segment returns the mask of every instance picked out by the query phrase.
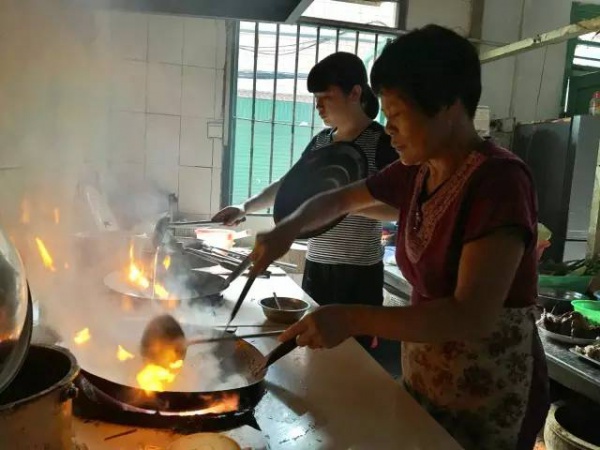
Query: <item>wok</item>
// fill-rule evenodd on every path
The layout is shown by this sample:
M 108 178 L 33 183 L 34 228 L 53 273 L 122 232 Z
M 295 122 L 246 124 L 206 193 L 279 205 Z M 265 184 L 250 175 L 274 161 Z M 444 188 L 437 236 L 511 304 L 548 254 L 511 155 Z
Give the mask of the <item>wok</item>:
M 261 399 L 265 391 L 264 382 L 268 366 L 295 348 L 295 339 L 282 344 L 266 356 L 250 343 L 244 340 L 231 341 L 227 340 L 216 344 L 199 346 L 189 350 L 183 367 L 173 382 L 163 392 L 153 392 L 149 395 L 139 387 L 136 381 L 136 374 L 146 365 L 137 352 L 133 359 L 122 362 L 106 352 L 92 346 L 86 348 L 76 347 L 72 349 L 80 363 L 82 377 L 86 380 L 80 386 L 103 400 L 121 405 L 126 404 L 128 409 L 135 412 L 150 412 L 159 411 L 163 414 L 198 411 L 213 406 L 214 402 L 231 394 L 239 395 L 238 412 L 252 409 Z M 145 321 L 133 319 L 124 319 L 122 323 L 115 329 L 112 338 L 124 342 L 123 347 L 130 351 L 136 349 L 136 340 L 138 345 Z M 211 332 L 196 325 L 182 324 L 187 335 Z M 211 331 L 220 335 L 219 331 Z
M 211 273 L 192 270 L 181 271 L 177 273 L 173 272 L 168 275 L 162 282 L 167 290 L 172 294 L 174 299 L 179 300 L 188 300 L 196 298 L 204 298 L 219 295 L 229 287 L 231 283 L 241 275 L 249 266 L 250 260 L 246 259 L 234 270 L 225 278 Z M 132 297 L 144 299 L 151 299 L 148 290 L 141 290 L 127 282 L 125 273 L 122 271 L 115 271 L 105 276 L 104 283 L 108 288 L 118 293 Z
M 305 202 L 315 196 L 330 190 L 345 186 L 364 178 L 368 175 L 368 164 L 364 153 L 355 144 L 344 142 L 337 142 L 310 152 L 301 158 L 290 170 L 281 183 L 274 203 L 273 218 L 276 224 L 294 212 Z M 298 238 L 308 238 L 317 236 L 329 230 L 342 221 L 346 217 L 345 215 L 320 228 L 303 232 Z

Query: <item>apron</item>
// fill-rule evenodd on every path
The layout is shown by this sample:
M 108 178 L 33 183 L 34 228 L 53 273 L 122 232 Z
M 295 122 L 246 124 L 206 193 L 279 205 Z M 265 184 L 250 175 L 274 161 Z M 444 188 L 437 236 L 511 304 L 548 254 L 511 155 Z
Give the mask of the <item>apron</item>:
M 532 383 L 537 381 L 534 376 L 534 358 L 545 357 L 536 349 L 541 348 L 535 324 L 534 307 L 521 308 L 504 308 L 489 338 L 473 341 L 455 341 L 436 344 L 420 343 L 402 343 L 402 367 L 405 386 L 409 393 L 467 450 L 513 450 L 518 447 L 520 434 L 527 413 Z

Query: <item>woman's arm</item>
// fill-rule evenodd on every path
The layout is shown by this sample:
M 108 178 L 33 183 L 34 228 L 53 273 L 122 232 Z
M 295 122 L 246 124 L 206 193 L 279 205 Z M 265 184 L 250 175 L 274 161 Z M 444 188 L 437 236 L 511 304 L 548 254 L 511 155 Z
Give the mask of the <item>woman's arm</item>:
M 276 226 L 272 231 L 258 235 L 254 249 L 251 255 L 254 262 L 252 271 L 259 273 L 273 261 L 287 252 L 296 237 L 304 231 L 314 230 L 324 226 L 345 214 L 378 205 L 380 202 L 373 197 L 367 187 L 365 180 L 361 180 L 345 187 L 329 191 L 314 197 L 305 203 L 297 210 Z
M 397 221 L 399 217 L 399 210 L 394 207 L 381 202 L 379 204 L 371 207 L 359 210 L 353 213 L 355 215 L 361 216 L 381 221 Z
M 470 340 L 488 336 L 496 322 L 513 281 L 525 249 L 522 231 L 514 229 L 504 229 L 465 245 L 460 260 L 457 286 L 453 297 L 434 300 L 417 305 L 406 307 L 335 306 L 321 308 L 287 330 L 279 339 L 286 340 L 297 336 L 299 344 L 314 347 L 329 347 L 337 345 L 349 336 L 368 335 L 399 341 L 436 343 L 452 340 Z

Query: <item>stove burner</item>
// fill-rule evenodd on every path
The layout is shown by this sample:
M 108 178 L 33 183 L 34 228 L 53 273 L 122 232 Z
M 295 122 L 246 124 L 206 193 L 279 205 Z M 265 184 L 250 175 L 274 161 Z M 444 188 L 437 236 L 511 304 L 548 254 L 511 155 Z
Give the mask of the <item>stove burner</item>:
M 181 434 L 190 434 L 200 432 L 216 432 L 227 431 L 247 425 L 259 431 L 261 431 L 255 418 L 253 409 L 238 412 L 221 414 L 204 414 L 196 415 L 188 411 L 180 415 L 172 413 L 149 412 L 140 412 L 143 410 L 127 410 L 127 405 L 119 406 L 115 401 L 111 402 L 107 401 L 97 394 L 97 390 L 85 377 L 80 374 L 75 382 L 79 389 L 79 393 L 73 403 L 73 411 L 76 416 L 85 420 L 94 420 L 129 426 L 134 426 L 163 429 L 168 429 Z

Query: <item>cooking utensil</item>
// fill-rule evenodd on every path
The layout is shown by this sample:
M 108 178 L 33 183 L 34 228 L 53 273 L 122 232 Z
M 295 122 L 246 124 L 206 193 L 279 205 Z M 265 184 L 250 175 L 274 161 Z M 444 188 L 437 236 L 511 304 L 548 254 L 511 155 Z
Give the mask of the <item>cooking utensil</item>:
M 193 244 L 184 246 L 183 251 L 203 258 L 216 264 L 221 265 L 226 268 L 230 268 L 232 265 L 236 265 L 246 258 L 247 254 L 227 250 L 217 247 L 207 245 L 202 243 L 202 241 L 197 241 L 197 244 Z M 279 261 L 275 261 L 270 264 L 272 265 L 284 269 L 296 270 L 298 265 Z
M 218 337 L 208 337 L 204 336 L 186 339 L 183 329 L 175 318 L 171 315 L 165 314 L 154 318 L 147 325 L 142 336 L 140 353 L 146 359 L 161 366 L 166 367 L 177 361 L 185 359 L 187 348 L 191 345 L 211 343 L 219 342 L 225 340 L 232 340 L 262 337 L 277 336 L 284 331 L 271 331 L 254 333 L 242 335 L 237 335 L 226 332 Z
M 261 299 L 259 302 L 265 316 L 270 320 L 274 322 L 289 324 L 300 320 L 305 313 L 310 308 L 310 304 L 300 299 L 284 297 L 278 297 L 279 306 L 275 302 L 275 297 Z
M 0 285 L 1 289 L 0 304 L 0 360 L 0 394 L 8 386 L 18 373 L 25 359 L 30 344 L 33 326 L 33 305 L 22 261 L 15 247 L 0 228 Z
M 211 273 L 191 270 L 187 271 L 185 277 L 185 286 L 181 287 L 178 292 L 171 292 L 170 300 L 188 300 L 198 298 L 205 298 L 218 295 L 227 289 L 235 279 L 236 279 L 251 266 L 251 260 L 247 257 L 242 263 L 235 267 L 226 278 Z M 107 275 L 104 279 L 104 284 L 110 289 L 121 294 L 136 298 L 145 299 L 154 299 L 151 289 L 141 290 L 131 285 L 127 278 L 127 273 L 115 271 Z
M 149 395 L 137 385 L 136 375 L 145 365 L 141 358 L 134 358 L 123 362 L 117 361 L 111 351 L 105 351 L 105 345 L 92 339 L 84 346 L 73 346 L 72 350 L 81 366 L 81 376 L 78 382 L 80 387 L 90 395 L 95 395 L 122 407 L 122 403 L 126 403 L 129 410 L 152 414 L 172 414 L 185 411 L 197 411 L 213 406 L 215 399 L 224 398 L 231 395 L 239 396 L 239 406 L 235 414 L 253 409 L 260 400 L 265 390 L 264 380 L 268 367 L 296 348 L 295 339 L 282 343 L 266 356 L 246 340 L 226 340 L 218 342 L 203 353 L 194 353 L 205 349 L 201 346 L 191 349 L 181 370 L 173 382 L 165 386 L 163 391 L 156 391 Z M 121 318 L 112 324 L 113 339 L 119 342 L 126 348 L 134 348 L 139 341 L 146 322 L 142 319 Z M 182 326 L 187 335 L 199 334 L 206 331 L 197 325 L 183 322 Z M 212 361 L 208 367 L 208 358 Z
M 539 333 L 544 335 L 552 339 L 566 344 L 577 345 L 587 345 L 592 344 L 599 341 L 596 339 L 592 339 L 578 338 L 557 333 L 552 332 L 543 327 L 538 324 Z
M 368 163 L 362 150 L 352 143 L 337 142 L 313 151 L 302 157 L 290 170 L 282 181 L 275 200 L 273 210 L 273 218 L 276 224 L 294 212 L 305 202 L 315 196 L 327 191 L 345 186 L 364 178 L 368 175 Z M 297 238 L 308 238 L 317 236 L 331 229 L 346 217 L 342 216 L 325 226 L 315 230 L 306 230 Z
M 273 291 L 273 297 L 275 305 L 278 310 L 282 310 L 283 309 L 279 303 L 278 298 L 275 291 L 274 293 Z
M 584 295 L 579 293 L 562 289 L 552 288 L 539 288 L 538 297 L 538 303 L 549 312 L 553 312 L 555 314 L 560 314 L 574 310 L 570 302 L 573 300 L 587 299 Z
M 253 274 L 247 277 L 248 278 L 240 294 L 240 295 L 233 308 L 227 323 L 226 324 L 226 330 L 230 325 L 235 318 L 241 306 L 253 284 L 257 276 Z M 250 265 L 251 261 L 249 256 L 244 264 Z
M 593 364 L 599 368 L 600 368 L 600 361 L 590 357 L 585 354 L 580 352 L 575 348 L 570 348 L 569 351 L 574 354 L 583 359 Z
M 223 225 L 223 222 L 211 220 L 187 221 L 170 222 L 170 217 L 167 215 L 159 219 L 155 225 L 152 237 L 152 241 L 155 247 L 162 245 L 170 245 L 175 241 L 174 236 L 168 231 L 171 229 L 181 227 L 190 227 L 208 225 Z M 240 222 L 243 222 L 247 219 L 243 218 Z
M 72 449 L 72 426 L 71 403 L 77 392 L 73 382 L 79 371 L 76 360 L 70 352 L 59 347 L 31 344 L 22 368 L 7 390 L 0 394 L 0 448 L 43 449 Z

